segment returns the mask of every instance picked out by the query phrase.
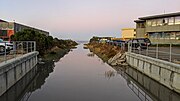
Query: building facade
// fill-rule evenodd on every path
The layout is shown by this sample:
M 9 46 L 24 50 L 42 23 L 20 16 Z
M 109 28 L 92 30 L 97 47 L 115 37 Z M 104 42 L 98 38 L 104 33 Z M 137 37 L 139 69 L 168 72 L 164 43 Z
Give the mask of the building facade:
M 161 43 L 165 44 L 167 43 L 180 44 L 180 12 L 178 12 L 176 13 L 164 14 L 151 16 L 143 17 L 142 17 L 137 20 L 135 20 L 136 24 L 136 37 L 138 38 L 142 38 L 146 37 L 150 39 L 153 43 Z
M 21 24 L 14 22 L 9 22 L 2 20 L 0 20 L 0 38 L 4 40 L 10 40 L 11 35 L 13 35 L 18 32 L 22 31 L 26 29 L 31 29 L 37 31 L 42 34 L 47 35 L 45 36 L 49 36 L 49 32 L 35 28 Z
M 128 40 L 134 38 L 136 38 L 136 29 L 134 28 L 123 28 L 122 31 L 122 39 L 124 40 Z

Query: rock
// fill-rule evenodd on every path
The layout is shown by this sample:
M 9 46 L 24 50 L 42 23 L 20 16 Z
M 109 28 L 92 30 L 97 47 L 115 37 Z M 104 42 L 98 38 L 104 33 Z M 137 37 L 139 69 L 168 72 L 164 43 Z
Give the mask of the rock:
M 123 55 L 119 58 L 122 59 L 126 59 L 126 55 L 125 54 L 121 54 Z
M 109 64 L 112 63 L 112 59 L 114 58 L 110 58 L 108 61 Z
M 117 62 L 113 62 L 109 65 L 116 66 L 117 64 Z
M 117 61 L 119 63 L 123 63 L 127 60 L 124 59 L 120 60 L 119 58 Z
M 111 63 L 116 60 L 122 56 L 122 53 L 120 52 L 112 58 L 111 57 L 108 61 L 108 63 Z
M 119 65 L 123 65 L 121 64 L 125 65 L 127 64 L 123 64 L 126 62 L 126 55 L 121 53 L 120 51 L 119 53 L 112 58 L 111 57 L 108 61 L 108 63 L 113 66 Z
M 120 65 L 124 66 L 128 66 L 128 64 L 126 63 L 124 63 Z

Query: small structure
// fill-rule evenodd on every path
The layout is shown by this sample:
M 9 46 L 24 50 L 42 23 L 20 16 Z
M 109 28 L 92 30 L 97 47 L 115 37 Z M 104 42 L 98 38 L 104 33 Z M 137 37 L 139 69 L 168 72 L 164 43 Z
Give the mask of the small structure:
M 123 28 L 122 31 L 122 37 L 124 41 L 127 40 L 131 39 L 136 37 L 136 29 L 134 28 Z

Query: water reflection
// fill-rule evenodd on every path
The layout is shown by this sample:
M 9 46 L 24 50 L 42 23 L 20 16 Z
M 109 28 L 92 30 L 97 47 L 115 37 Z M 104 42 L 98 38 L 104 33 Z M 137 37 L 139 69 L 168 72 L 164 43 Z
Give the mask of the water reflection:
M 30 97 L 32 92 L 36 91 L 37 89 L 41 89 L 42 85 L 44 85 L 46 79 L 53 70 L 55 65 L 54 66 L 54 62 L 46 62 L 46 64 L 37 65 L 36 67 L 35 67 L 29 72 L 19 81 L 4 94 L 1 96 L 0 97 L 0 101 L 27 101 L 29 97 Z
M 96 55 L 93 53 L 88 53 L 87 56 L 90 57 L 94 57 Z
M 116 72 L 111 70 L 107 71 L 105 73 L 105 78 L 109 78 L 108 79 L 112 78 L 116 76 Z
M 138 71 L 130 67 L 124 68 L 116 68 L 116 67 L 114 68 L 118 71 L 118 75 L 119 73 L 127 82 L 128 87 L 136 94 L 141 101 L 180 101 L 180 95 L 177 93 L 171 90 L 155 81 Z

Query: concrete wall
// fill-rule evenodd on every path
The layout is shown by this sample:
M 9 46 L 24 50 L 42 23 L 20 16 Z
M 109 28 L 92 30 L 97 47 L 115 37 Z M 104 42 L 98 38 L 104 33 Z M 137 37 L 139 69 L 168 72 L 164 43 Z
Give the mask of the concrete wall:
M 2 63 L 0 63 L 0 96 L 4 93 L 10 88 L 18 81 L 27 73 L 34 67 L 36 66 L 37 62 L 37 58 L 38 52 L 33 52 L 26 54 L 22 56 L 12 59 Z
M 131 53 L 127 52 L 126 55 L 127 63 L 132 67 L 136 69 L 146 75 L 160 83 L 169 88 L 172 90 L 176 91 L 176 92 L 180 93 L 180 65 L 157 59 L 145 56 L 139 54 Z
M 145 38 L 145 33 L 146 35 L 145 29 L 146 28 L 136 28 L 136 38 Z

